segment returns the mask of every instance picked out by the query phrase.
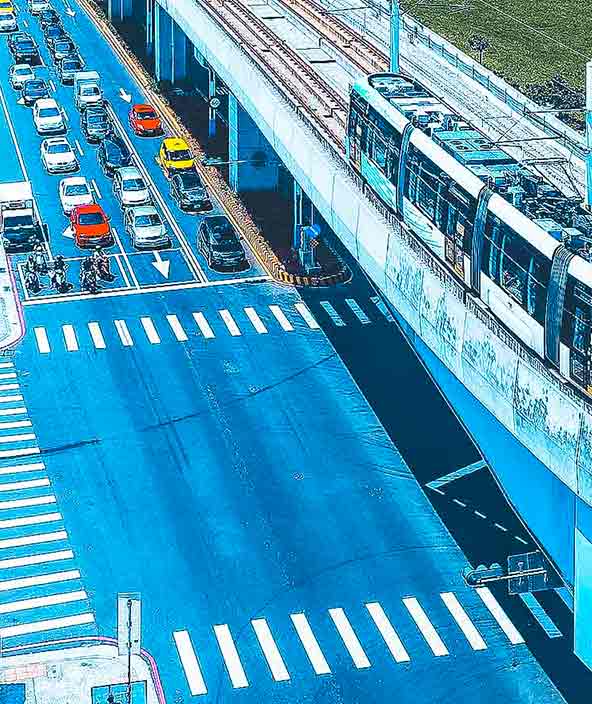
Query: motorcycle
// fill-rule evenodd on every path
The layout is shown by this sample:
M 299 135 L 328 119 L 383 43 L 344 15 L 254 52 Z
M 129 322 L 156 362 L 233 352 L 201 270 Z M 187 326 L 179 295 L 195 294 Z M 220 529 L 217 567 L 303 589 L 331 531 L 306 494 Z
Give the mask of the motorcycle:
M 73 284 L 67 281 L 65 269 L 61 268 L 55 269 L 55 268 L 49 273 L 50 282 L 51 286 L 59 293 L 67 293 L 72 290 Z
M 111 273 L 110 269 L 110 265 L 109 258 L 105 255 L 99 255 L 92 258 L 96 273 L 97 277 L 103 281 L 112 282 L 117 278 Z
M 89 267 L 87 268 L 83 266 L 80 272 L 80 284 L 82 290 L 92 294 L 99 293 L 100 287 L 97 281 L 97 276 L 94 267 Z
M 27 269 L 25 272 L 25 286 L 27 290 L 30 294 L 34 294 L 39 293 L 42 287 L 39 277 L 36 271 L 32 269 Z

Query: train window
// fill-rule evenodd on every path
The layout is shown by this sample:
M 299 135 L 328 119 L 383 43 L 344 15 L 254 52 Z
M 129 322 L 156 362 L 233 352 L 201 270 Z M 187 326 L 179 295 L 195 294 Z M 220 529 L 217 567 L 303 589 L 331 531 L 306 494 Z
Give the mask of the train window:
M 364 150 L 370 158 L 393 183 L 397 184 L 401 136 L 391 124 L 375 110 L 370 107 L 368 111 L 367 131 L 368 135 L 367 146 Z
M 562 325 L 561 338 L 565 345 L 582 353 L 587 353 L 590 345 L 590 335 L 592 319 L 592 291 L 586 286 L 576 280 L 572 276 L 568 276 L 565 295 L 563 321 Z
M 418 150 L 415 145 L 411 145 L 409 150 L 408 163 L 408 176 L 405 187 L 405 194 L 432 222 L 436 223 L 437 200 L 441 198 L 446 188 L 446 184 L 440 178 L 440 171 L 435 164 Z M 442 217 L 442 210 L 438 205 L 438 215 Z

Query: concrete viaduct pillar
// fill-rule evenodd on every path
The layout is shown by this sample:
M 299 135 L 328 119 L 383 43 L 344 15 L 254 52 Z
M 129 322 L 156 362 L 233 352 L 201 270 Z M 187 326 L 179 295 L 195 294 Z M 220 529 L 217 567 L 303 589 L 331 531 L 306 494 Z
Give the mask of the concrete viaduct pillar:
M 161 6 L 155 4 L 154 21 L 154 44 L 155 76 L 157 81 L 169 81 L 174 84 L 185 79 L 187 74 L 188 58 L 188 40 L 181 29 Z
M 121 22 L 132 17 L 133 13 L 133 0 L 108 0 L 108 8 L 107 6 L 109 22 L 110 21 L 114 23 Z

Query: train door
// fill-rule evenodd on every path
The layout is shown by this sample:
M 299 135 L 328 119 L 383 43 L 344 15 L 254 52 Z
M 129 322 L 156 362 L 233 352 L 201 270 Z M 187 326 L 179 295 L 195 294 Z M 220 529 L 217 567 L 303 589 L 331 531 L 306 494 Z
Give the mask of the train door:
M 361 170 L 361 156 L 363 149 L 363 143 L 367 129 L 367 104 L 366 109 L 352 96 L 350 107 L 348 126 L 348 135 L 347 139 L 349 150 L 349 158 L 351 163 L 357 170 Z
M 569 373 L 572 380 L 589 394 L 592 394 L 592 353 L 591 344 L 592 308 L 592 291 L 586 286 L 575 280 L 570 276 L 568 282 L 564 311 L 564 320 L 562 334 L 564 343 L 568 346 L 570 354 Z
M 453 185 L 448 189 L 447 198 L 447 217 L 444 229 L 445 241 L 445 259 L 454 271 L 464 280 L 464 252 L 463 245 L 465 237 L 467 233 L 467 228 L 472 228 L 473 225 L 469 218 L 470 203 L 466 197 Z

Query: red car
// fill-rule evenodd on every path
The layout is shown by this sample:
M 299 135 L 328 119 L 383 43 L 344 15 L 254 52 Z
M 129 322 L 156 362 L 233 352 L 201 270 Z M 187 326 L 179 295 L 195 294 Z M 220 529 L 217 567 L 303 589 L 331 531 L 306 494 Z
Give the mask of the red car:
M 139 136 L 147 136 L 158 135 L 162 133 L 162 128 L 161 121 L 153 107 L 147 104 L 136 104 L 131 107 L 128 116 L 130 125 L 135 134 Z
M 100 206 L 95 204 L 77 206 L 71 211 L 70 218 L 70 223 L 77 246 L 82 247 L 109 246 L 113 245 L 113 237 L 108 217 Z

